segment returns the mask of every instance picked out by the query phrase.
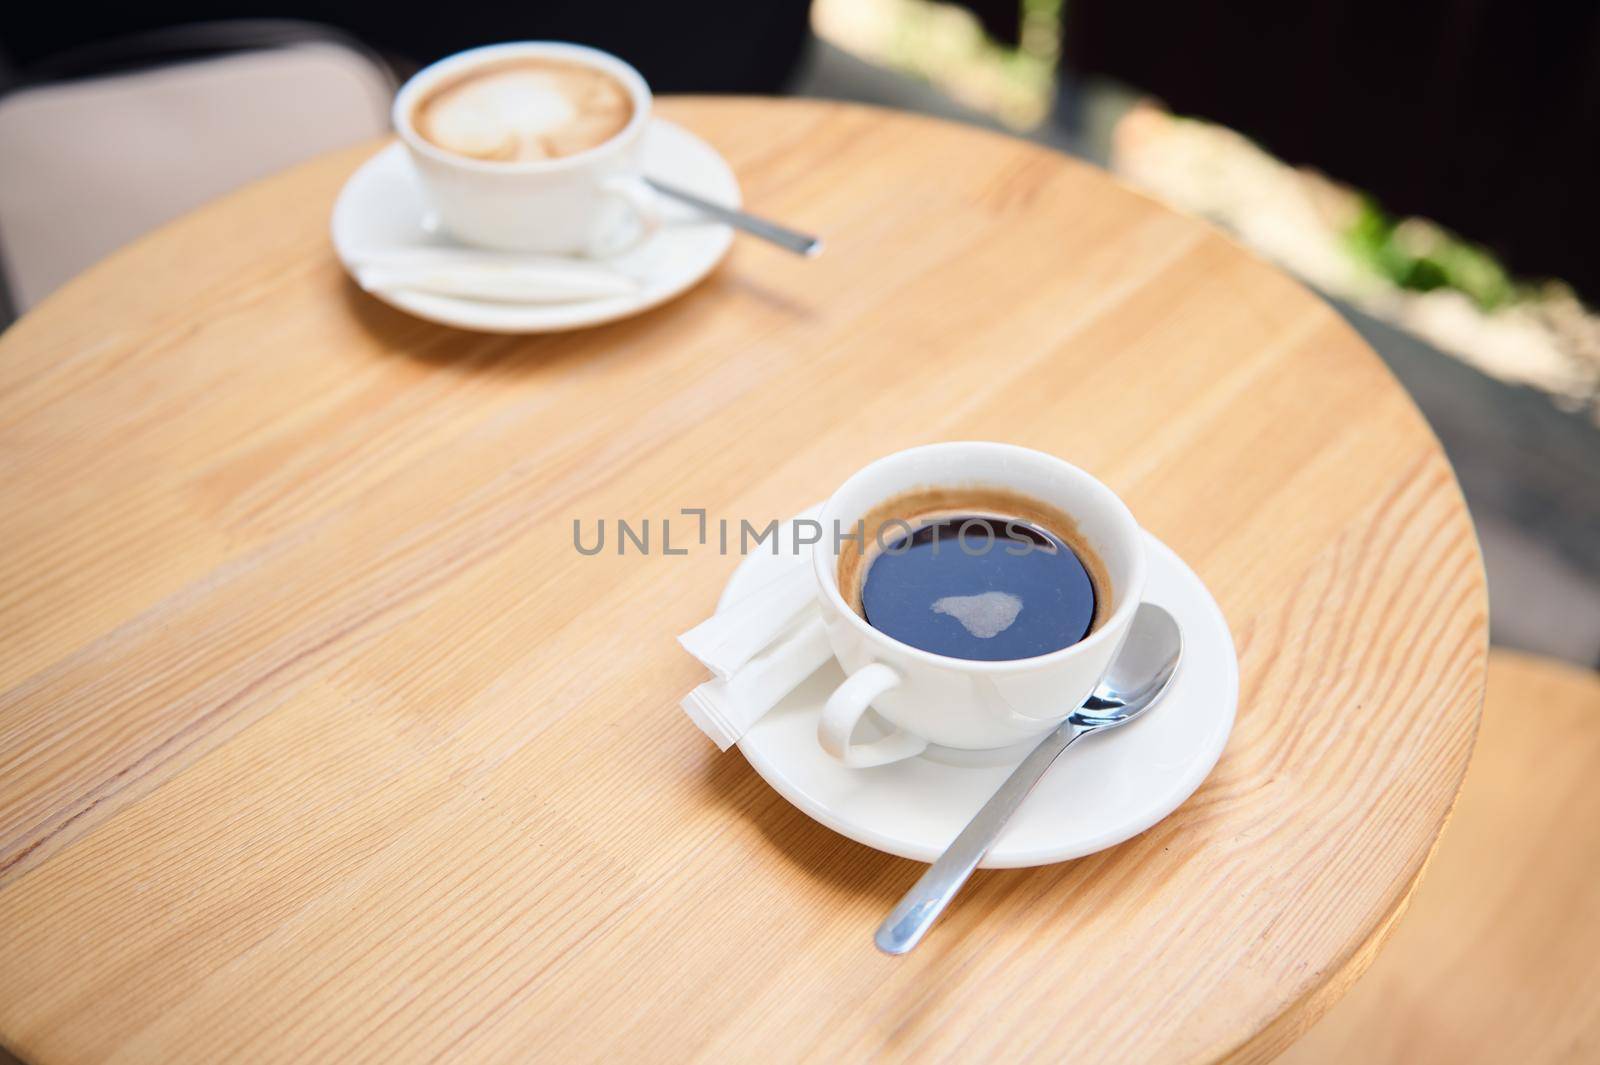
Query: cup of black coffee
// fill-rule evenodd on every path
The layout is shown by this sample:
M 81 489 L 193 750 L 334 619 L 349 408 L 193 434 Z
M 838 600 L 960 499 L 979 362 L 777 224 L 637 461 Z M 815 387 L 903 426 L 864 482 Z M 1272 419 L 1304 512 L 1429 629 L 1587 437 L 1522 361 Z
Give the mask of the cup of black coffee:
M 815 567 L 830 643 L 849 677 L 829 699 L 819 724 L 819 741 L 829 753 L 851 767 L 877 765 L 915 755 L 931 743 L 958 749 L 994 749 L 1037 738 L 1064 720 L 1095 687 L 1120 647 L 1142 595 L 1145 567 L 1142 534 L 1128 509 L 1110 489 L 1082 470 L 1042 452 L 996 443 L 959 442 L 919 447 L 880 459 L 848 479 L 823 508 Z M 855 733 L 869 707 L 893 728 L 889 734 L 861 742 Z

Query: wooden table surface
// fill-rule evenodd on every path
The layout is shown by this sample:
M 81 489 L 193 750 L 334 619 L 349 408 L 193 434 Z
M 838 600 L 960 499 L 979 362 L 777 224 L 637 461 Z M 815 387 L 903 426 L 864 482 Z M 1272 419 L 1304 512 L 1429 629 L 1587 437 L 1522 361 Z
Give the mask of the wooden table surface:
M 691 295 L 642 317 L 584 333 L 530 339 L 469 335 L 410 319 L 363 296 L 339 271 L 326 234 L 335 191 L 372 147 L 316 161 L 196 212 L 97 266 L 0 336 L 0 1005 L 0 1042 L 28 1061 L 955 1059 L 1021 1055 L 1107 1062 L 1264 1059 L 1313 1021 L 1365 966 L 1413 888 L 1453 802 L 1473 744 L 1484 678 L 1487 603 L 1475 538 L 1450 469 L 1418 412 L 1374 355 L 1318 298 L 1205 226 L 1165 210 L 1088 167 L 1009 138 L 887 112 L 819 102 L 676 99 L 661 108 L 726 153 L 753 208 L 826 235 L 828 252 L 806 262 L 746 241 Z M 1243 677 L 1237 728 L 1213 776 L 1174 816 L 1126 845 L 1056 868 L 980 873 L 924 947 L 902 960 L 876 955 L 869 933 L 920 867 L 835 836 L 777 798 L 736 753 L 718 754 L 676 706 L 703 674 L 672 638 L 707 613 L 736 560 L 715 553 L 578 556 L 572 521 L 670 516 L 682 506 L 762 522 L 811 504 L 868 459 L 913 444 L 959 437 L 1010 441 L 1057 453 L 1103 477 L 1211 586 L 1234 629 Z

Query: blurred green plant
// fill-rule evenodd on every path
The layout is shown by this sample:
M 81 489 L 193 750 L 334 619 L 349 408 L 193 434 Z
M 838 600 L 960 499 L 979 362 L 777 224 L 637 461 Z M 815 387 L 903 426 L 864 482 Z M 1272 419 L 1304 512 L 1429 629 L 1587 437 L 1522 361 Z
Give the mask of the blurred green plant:
M 1342 236 L 1352 254 L 1382 276 L 1401 288 L 1416 291 L 1451 289 L 1466 295 L 1485 312 L 1508 304 L 1519 295 L 1517 285 L 1489 251 L 1421 218 L 1396 221 L 1369 196 L 1363 196 L 1357 214 Z
M 935 84 L 952 97 L 1019 130 L 1035 128 L 1048 117 L 1053 101 L 1056 65 L 1060 52 L 1062 0 L 1021 0 L 1021 39 L 1018 48 L 1006 47 L 989 38 L 972 12 L 952 4 L 917 0 L 816 0 L 812 8 L 812 25 L 819 36 L 848 51 Z

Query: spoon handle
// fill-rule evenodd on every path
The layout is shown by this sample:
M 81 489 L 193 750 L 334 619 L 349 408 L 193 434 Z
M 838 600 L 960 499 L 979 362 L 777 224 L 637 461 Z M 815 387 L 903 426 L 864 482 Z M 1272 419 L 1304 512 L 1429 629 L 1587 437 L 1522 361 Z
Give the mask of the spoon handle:
M 743 211 L 724 207 L 710 202 L 683 190 L 646 177 L 646 183 L 659 193 L 684 203 L 712 218 L 802 256 L 811 257 L 821 253 L 822 241 L 818 237 L 790 229 L 777 223 Z
M 936 861 L 899 901 L 875 933 L 875 943 L 881 951 L 893 955 L 904 954 L 916 946 L 979 864 L 1013 814 L 1058 757 L 1077 740 L 1095 729 L 1068 721 L 1053 731 L 1031 751 Z

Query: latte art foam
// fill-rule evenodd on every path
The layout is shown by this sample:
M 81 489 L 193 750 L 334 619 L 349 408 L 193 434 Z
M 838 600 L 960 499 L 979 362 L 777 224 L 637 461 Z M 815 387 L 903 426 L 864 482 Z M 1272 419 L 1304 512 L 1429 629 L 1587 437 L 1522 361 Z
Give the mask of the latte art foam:
M 487 66 L 436 89 L 421 101 L 413 113 L 413 125 L 423 138 L 444 151 L 484 161 L 523 162 L 563 158 L 599 146 L 621 132 L 634 116 L 629 92 L 617 79 L 598 69 L 573 62 L 545 59 L 526 59 Z

